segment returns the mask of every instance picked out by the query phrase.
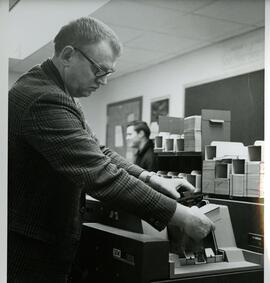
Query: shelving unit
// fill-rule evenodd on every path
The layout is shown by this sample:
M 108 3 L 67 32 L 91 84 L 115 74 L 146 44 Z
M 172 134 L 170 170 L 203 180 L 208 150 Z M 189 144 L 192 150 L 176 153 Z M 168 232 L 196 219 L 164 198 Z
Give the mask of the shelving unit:
M 186 151 L 178 152 L 161 152 L 155 150 L 156 155 L 157 154 L 159 162 L 159 170 L 166 171 L 181 171 L 182 168 L 183 173 L 189 173 L 193 170 L 198 170 L 202 171 L 202 152 L 184 152 Z M 202 191 L 206 197 L 224 200 L 241 201 L 252 203 L 264 204 L 264 198 L 262 197 L 234 196 L 206 193 Z
M 264 204 L 264 198 L 250 197 L 231 196 L 228 196 L 213 194 L 205 194 L 205 195 L 207 198 L 225 200 L 234 201 L 238 201 L 252 203 Z
M 264 207 L 264 198 L 252 197 L 241 197 L 224 195 L 210 194 L 204 194 L 205 199 L 212 203 L 228 206 L 232 223 L 235 233 L 235 237 L 238 247 L 260 253 L 263 253 L 263 243 L 264 227 L 263 223 Z M 202 152 L 156 152 L 159 162 L 159 169 L 166 171 L 181 171 L 189 173 L 193 170 L 202 170 Z
M 241 195 L 240 189 L 233 195 L 229 192 L 222 191 L 223 186 L 218 192 L 224 194 L 214 194 L 215 190 L 208 190 L 205 186 L 205 192 L 202 184 L 202 192 L 207 200 L 212 203 L 228 206 L 237 244 L 238 247 L 260 253 L 263 253 L 263 246 L 264 228 L 263 224 L 264 206 L 264 199 L 260 197 L 254 197 Z M 205 156 L 205 146 L 210 147 L 212 141 L 221 142 L 231 141 L 230 134 L 230 124 L 231 118 L 230 111 L 212 110 L 207 110 L 201 109 L 201 133 L 202 137 L 201 144 L 201 152 L 189 152 L 185 151 L 177 152 L 165 152 L 159 149 L 154 151 L 158 155 L 159 166 L 159 170 L 164 171 L 174 171 L 184 173 L 189 173 L 193 170 L 203 171 L 203 160 L 206 159 L 211 161 L 212 157 L 207 153 Z M 261 152 L 256 146 L 249 148 L 250 154 L 254 155 L 251 160 L 254 161 L 260 160 Z M 213 147 L 210 155 L 214 153 L 217 154 L 215 146 L 211 146 Z M 245 174 L 234 170 L 235 177 L 238 174 Z M 220 175 L 220 182 L 224 179 L 224 175 Z M 216 172 L 213 172 L 215 181 L 217 179 Z M 209 165 L 208 171 L 213 171 L 213 168 Z M 241 181 L 237 182 L 241 185 Z M 166 131 L 166 128 L 162 130 Z
M 200 156 L 201 158 L 202 154 L 201 152 L 189 152 L 185 151 L 177 152 L 173 152 L 159 151 L 155 150 L 155 153 L 159 156 L 168 156 L 166 157 L 175 156 Z
M 164 171 L 175 171 L 183 173 L 189 173 L 193 170 L 200 170 L 201 172 L 202 166 L 202 156 L 201 152 L 186 152 L 182 151 L 184 152 L 156 152 L 156 153 L 158 157 L 158 169 Z

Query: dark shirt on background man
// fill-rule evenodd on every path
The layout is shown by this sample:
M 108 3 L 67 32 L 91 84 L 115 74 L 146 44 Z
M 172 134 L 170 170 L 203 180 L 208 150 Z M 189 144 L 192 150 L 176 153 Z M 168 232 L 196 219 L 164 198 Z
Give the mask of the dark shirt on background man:
M 144 148 L 138 150 L 135 157 L 135 164 L 139 166 L 148 171 L 152 171 L 156 172 L 158 169 L 158 162 L 157 157 L 154 152 L 154 144 L 152 140 L 148 140 L 146 144 L 142 147 Z

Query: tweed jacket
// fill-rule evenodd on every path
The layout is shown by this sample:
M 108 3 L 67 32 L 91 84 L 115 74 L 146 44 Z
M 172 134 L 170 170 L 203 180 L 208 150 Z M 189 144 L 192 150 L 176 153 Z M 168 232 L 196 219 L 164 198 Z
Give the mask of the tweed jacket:
M 85 193 L 111 205 L 125 210 L 142 218 L 159 230 L 163 229 L 174 213 L 176 206 L 175 201 L 157 192 L 138 179 L 143 169 L 130 163 L 108 148 L 101 146 L 85 120 L 83 113 L 74 100 L 65 90 L 63 82 L 59 73 L 52 61 L 49 59 L 40 65 L 35 66 L 28 72 L 22 75 L 9 91 L 9 139 L 8 162 L 8 225 L 10 230 L 40 240 L 53 243 L 64 240 L 79 239 L 81 231 L 81 221 L 84 210 Z

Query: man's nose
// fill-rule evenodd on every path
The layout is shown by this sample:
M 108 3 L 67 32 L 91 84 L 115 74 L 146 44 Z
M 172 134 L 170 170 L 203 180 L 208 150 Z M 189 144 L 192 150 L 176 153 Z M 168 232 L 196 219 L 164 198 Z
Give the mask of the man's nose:
M 97 79 L 98 83 L 102 85 L 106 85 L 107 83 L 107 76 L 101 76 L 103 77 L 98 77 Z

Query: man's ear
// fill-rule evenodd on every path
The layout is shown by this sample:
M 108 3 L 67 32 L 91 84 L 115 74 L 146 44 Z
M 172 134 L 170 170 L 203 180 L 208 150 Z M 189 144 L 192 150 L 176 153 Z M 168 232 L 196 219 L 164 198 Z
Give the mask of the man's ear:
M 141 138 L 145 136 L 145 134 L 143 130 L 141 130 L 138 132 L 138 136 Z
M 73 47 L 69 45 L 67 46 L 65 46 L 62 50 L 59 57 L 60 57 L 61 60 L 64 66 L 68 66 L 70 63 L 75 53 L 75 51 Z

